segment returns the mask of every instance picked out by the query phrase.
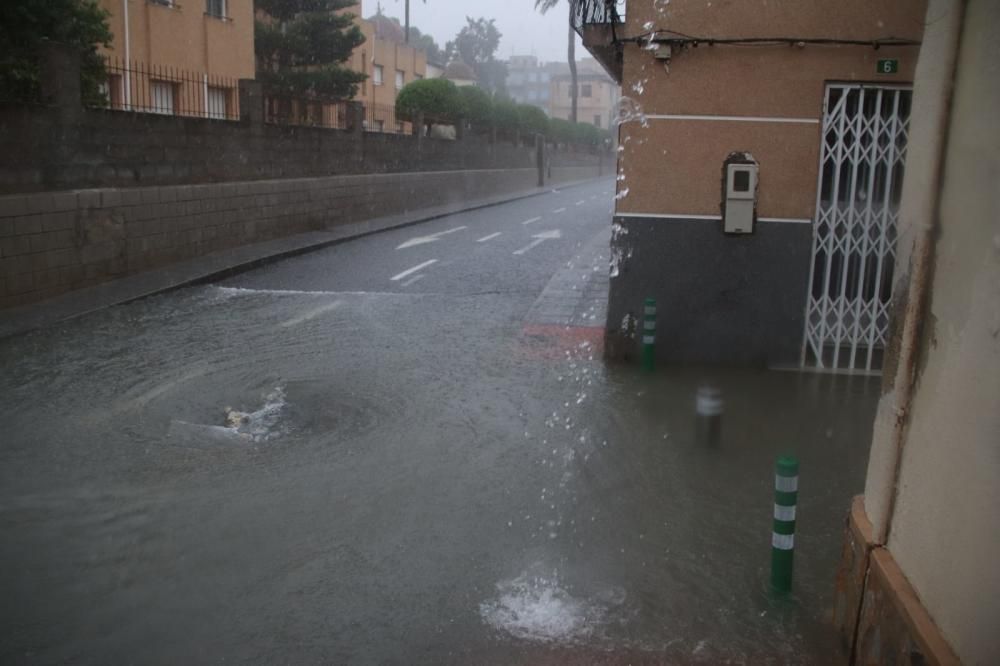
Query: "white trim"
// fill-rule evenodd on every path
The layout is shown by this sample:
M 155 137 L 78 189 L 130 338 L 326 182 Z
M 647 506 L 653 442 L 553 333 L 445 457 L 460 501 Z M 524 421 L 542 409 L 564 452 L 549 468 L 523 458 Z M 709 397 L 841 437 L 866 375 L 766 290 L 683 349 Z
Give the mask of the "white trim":
M 757 218 L 758 222 L 776 223 L 785 224 L 807 224 L 812 225 L 814 220 L 806 218 Z
M 773 516 L 776 521 L 789 522 L 795 521 L 796 517 L 796 505 L 789 506 L 774 504 L 774 511 Z
M 616 212 L 615 216 L 626 217 L 651 218 L 677 220 L 682 221 L 688 220 L 711 221 L 721 221 L 722 215 L 684 214 L 666 214 L 648 213 Z M 789 218 L 767 217 L 758 217 L 757 222 L 792 224 L 813 224 L 813 220 L 806 218 Z
M 782 492 L 797 492 L 798 488 L 798 475 L 789 477 L 775 474 L 775 490 Z
M 785 535 L 772 532 L 772 547 L 779 550 L 794 550 L 794 535 Z
M 820 119 L 816 118 L 772 117 L 736 116 L 710 115 L 666 114 L 649 114 L 644 117 L 648 120 L 689 120 L 712 121 L 747 122 L 780 123 L 805 124 L 820 124 Z

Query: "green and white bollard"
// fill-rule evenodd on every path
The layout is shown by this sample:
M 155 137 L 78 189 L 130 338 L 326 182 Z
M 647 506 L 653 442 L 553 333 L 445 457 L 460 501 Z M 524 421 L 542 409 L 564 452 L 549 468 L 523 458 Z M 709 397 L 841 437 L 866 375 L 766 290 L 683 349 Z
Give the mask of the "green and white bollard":
M 798 482 L 798 461 L 792 456 L 782 456 L 777 459 L 775 473 L 775 492 L 773 521 L 771 579 L 772 588 L 777 592 L 786 593 L 791 590 L 793 569 L 794 543 Z
M 656 318 L 656 301 L 652 298 L 646 298 L 644 305 L 642 348 L 642 368 L 646 371 L 653 371 L 655 364 L 655 340 Z

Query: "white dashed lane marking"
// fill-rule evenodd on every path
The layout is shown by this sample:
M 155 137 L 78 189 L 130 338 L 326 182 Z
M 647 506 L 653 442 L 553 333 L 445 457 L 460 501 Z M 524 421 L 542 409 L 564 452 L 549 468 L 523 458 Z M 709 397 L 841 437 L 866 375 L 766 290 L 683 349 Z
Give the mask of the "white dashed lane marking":
M 390 281 L 400 281 L 408 276 L 421 270 L 438 262 L 438 259 L 431 259 L 406 270 L 392 277 Z

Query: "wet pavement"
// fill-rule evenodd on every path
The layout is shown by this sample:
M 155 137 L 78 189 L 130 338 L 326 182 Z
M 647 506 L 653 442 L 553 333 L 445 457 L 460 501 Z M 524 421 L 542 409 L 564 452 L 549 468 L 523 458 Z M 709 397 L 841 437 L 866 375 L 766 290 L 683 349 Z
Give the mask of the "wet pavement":
M 0 577 L 3 663 L 661 664 L 708 663 L 838 663 L 835 637 L 827 622 L 843 519 L 851 496 L 861 490 L 878 383 L 872 379 L 706 368 L 663 369 L 651 376 L 600 361 L 601 292 L 607 285 L 611 180 L 351 241 L 213 284 L 167 293 L 0 342 L 4 431 L 0 456 Z M 768 592 L 774 456 L 785 451 L 800 456 L 801 471 L 795 590 L 789 599 L 774 599 Z M 706 382 L 721 389 L 726 407 L 720 441 L 699 441 L 694 416 L 695 393 Z

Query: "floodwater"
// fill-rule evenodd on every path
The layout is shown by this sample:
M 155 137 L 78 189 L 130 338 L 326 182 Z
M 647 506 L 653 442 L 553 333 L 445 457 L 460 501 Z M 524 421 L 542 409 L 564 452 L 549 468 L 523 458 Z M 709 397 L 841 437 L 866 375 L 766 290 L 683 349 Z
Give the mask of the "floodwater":
M 532 296 L 284 292 L 203 285 L 138 302 L 0 342 L 3 443 L 0 447 L 0 579 L 3 663 L 188 663 L 215 662 L 411 664 L 837 663 L 840 659 L 828 619 L 843 522 L 852 495 L 861 492 L 878 380 L 742 370 L 662 369 L 653 375 L 603 364 L 594 332 L 527 333 L 520 322 Z M 787 451 L 802 462 L 794 593 L 784 600 L 768 593 L 774 457 Z M 694 411 L 696 390 L 707 383 L 721 390 L 726 408 L 719 442 L 698 441 Z

